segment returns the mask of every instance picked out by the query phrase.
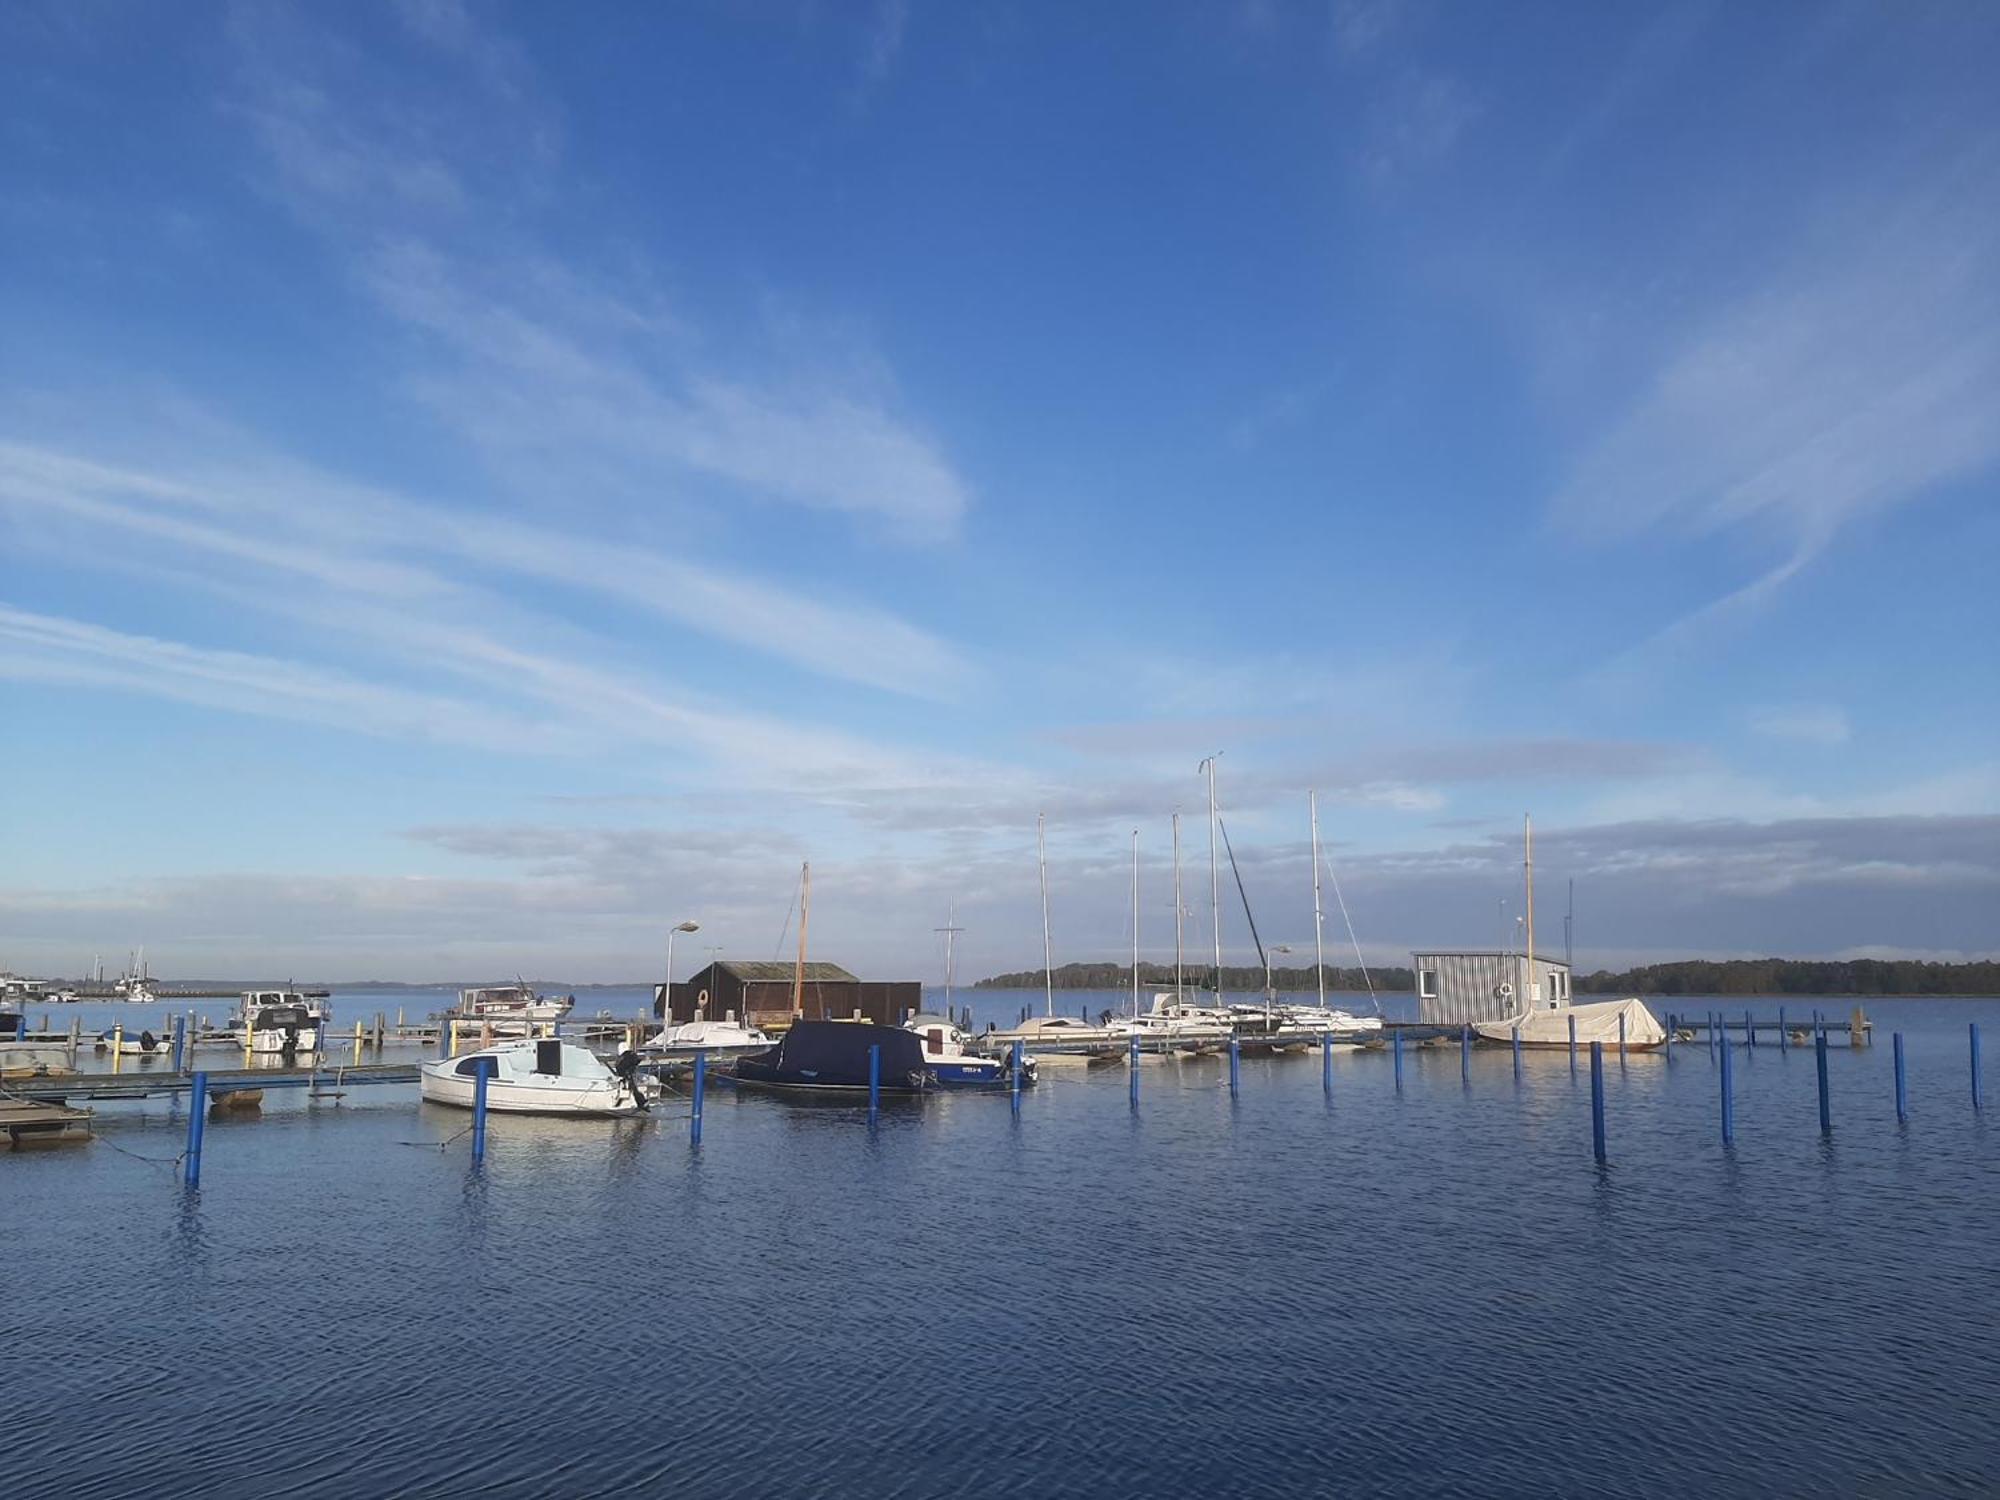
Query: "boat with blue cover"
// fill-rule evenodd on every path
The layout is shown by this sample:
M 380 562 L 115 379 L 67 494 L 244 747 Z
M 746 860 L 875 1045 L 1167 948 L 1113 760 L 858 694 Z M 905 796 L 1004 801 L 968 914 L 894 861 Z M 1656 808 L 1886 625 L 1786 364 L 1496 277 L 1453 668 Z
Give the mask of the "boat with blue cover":
M 741 1085 L 816 1094 L 866 1093 L 870 1084 L 870 1049 L 880 1047 L 879 1086 L 882 1094 L 917 1094 L 937 1088 L 939 1080 L 926 1059 L 921 1039 L 913 1031 L 867 1022 L 824 1020 L 796 1020 L 775 1046 L 740 1056 L 723 1076 Z

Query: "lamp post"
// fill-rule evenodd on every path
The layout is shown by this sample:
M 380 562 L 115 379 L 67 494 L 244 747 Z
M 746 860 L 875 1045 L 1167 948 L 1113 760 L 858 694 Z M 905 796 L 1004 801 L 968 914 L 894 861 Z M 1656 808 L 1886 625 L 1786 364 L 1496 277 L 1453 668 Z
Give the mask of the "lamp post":
M 1288 954 L 1293 951 L 1290 945 L 1279 944 L 1265 951 L 1266 982 L 1265 990 L 1267 1026 L 1270 1020 L 1275 994 L 1273 985 L 1272 960 L 1274 955 Z
M 691 920 L 685 920 L 670 928 L 667 949 L 666 980 L 661 992 L 661 1022 L 663 1031 L 671 1022 L 671 989 L 673 965 L 673 953 L 675 938 L 681 932 L 694 932 L 699 930 L 699 924 Z

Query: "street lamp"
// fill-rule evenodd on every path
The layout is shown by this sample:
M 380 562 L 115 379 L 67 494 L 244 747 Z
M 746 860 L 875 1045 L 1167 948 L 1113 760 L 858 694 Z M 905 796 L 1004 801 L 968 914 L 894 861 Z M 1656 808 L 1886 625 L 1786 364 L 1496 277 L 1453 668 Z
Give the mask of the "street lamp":
M 699 930 L 699 924 L 691 920 L 684 920 L 670 929 L 667 950 L 666 981 L 662 988 L 661 999 L 661 1016 L 663 1028 L 671 1022 L 670 1007 L 674 943 L 677 935 L 682 932 L 694 932 Z
M 1275 994 L 1272 973 L 1272 956 L 1282 954 L 1288 954 L 1293 951 L 1290 945 L 1277 945 L 1265 951 L 1266 984 L 1265 989 L 1266 1000 L 1267 1022 Z

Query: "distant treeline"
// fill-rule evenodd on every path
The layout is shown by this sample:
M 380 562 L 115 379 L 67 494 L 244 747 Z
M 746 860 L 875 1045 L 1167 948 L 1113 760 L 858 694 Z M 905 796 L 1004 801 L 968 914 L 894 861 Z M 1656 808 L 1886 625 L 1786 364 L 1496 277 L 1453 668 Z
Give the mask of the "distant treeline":
M 1108 990 L 1131 987 L 1132 966 L 1112 963 L 1069 963 L 1053 969 L 1053 986 L 1059 989 Z M 1369 988 L 1369 979 L 1376 990 L 1409 991 L 1415 980 L 1409 967 L 1388 967 L 1368 970 L 1366 979 L 1360 969 L 1327 965 L 1324 973 L 1328 990 L 1360 991 Z M 1318 984 L 1313 967 L 1286 967 L 1271 970 L 1272 985 L 1282 992 L 1316 991 Z M 983 989 L 1042 989 L 1046 978 L 1040 968 L 984 978 L 973 987 Z M 1220 972 L 1224 991 L 1261 991 L 1266 980 L 1263 967 L 1225 966 Z M 1141 962 L 1138 976 L 1142 986 L 1172 988 L 1175 975 L 1174 966 Z M 1184 981 L 1191 989 L 1215 990 L 1212 967 L 1187 965 L 1182 970 Z
M 1641 995 L 2000 996 L 2000 962 L 1939 963 L 1916 960 L 1857 960 L 1828 961 L 1767 958 L 1754 960 L 1708 961 L 1698 960 L 1652 965 L 1619 973 L 1604 971 L 1574 977 L 1574 990 L 1579 993 Z

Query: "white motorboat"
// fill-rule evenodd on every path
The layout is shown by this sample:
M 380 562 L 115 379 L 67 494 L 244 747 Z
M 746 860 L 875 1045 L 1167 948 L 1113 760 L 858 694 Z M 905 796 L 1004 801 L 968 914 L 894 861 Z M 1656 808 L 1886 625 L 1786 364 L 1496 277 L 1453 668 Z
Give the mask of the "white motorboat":
M 466 1055 L 427 1062 L 420 1067 L 420 1095 L 425 1101 L 467 1108 L 474 1106 L 477 1074 L 483 1062 L 488 1067 L 487 1108 L 495 1112 L 545 1115 L 622 1116 L 643 1112 L 648 1105 L 635 1067 L 618 1072 L 586 1048 L 557 1038 L 525 1038 L 504 1042 Z
M 569 1014 L 575 1004 L 573 996 L 545 996 L 518 980 L 515 985 L 471 988 L 460 990 L 458 1007 L 454 1014 L 457 1019 L 489 1026 L 495 1036 L 528 1036 L 536 1023 L 559 1021 Z
M 1075 1017 L 1046 1015 L 1029 1019 L 1014 1027 L 987 1031 L 980 1039 L 983 1045 L 1009 1047 L 1016 1041 L 1022 1043 L 1024 1052 L 1037 1054 L 1045 1061 L 1064 1057 L 1084 1061 L 1122 1058 L 1127 1042 L 1109 1027 Z
M 248 1049 L 254 1056 L 313 1055 L 320 1051 L 323 1034 L 331 1019 L 330 1001 L 324 993 L 292 990 L 257 990 L 243 992 L 233 1024 L 248 1041 Z
M 723 1020 L 697 1019 L 665 1028 L 657 1034 L 640 1050 L 642 1056 L 660 1055 L 677 1056 L 691 1055 L 697 1052 L 726 1054 L 770 1047 L 774 1040 L 759 1028 L 739 1022 L 733 1015 Z
M 943 1088 L 1005 1085 L 1011 1082 L 1011 1059 L 1005 1056 L 985 1056 L 971 1051 L 971 1038 L 947 1016 L 920 1013 L 912 1016 L 904 1026 L 919 1037 L 925 1065 Z M 1031 1057 L 1023 1057 L 1023 1082 L 1034 1082 L 1037 1062 Z

